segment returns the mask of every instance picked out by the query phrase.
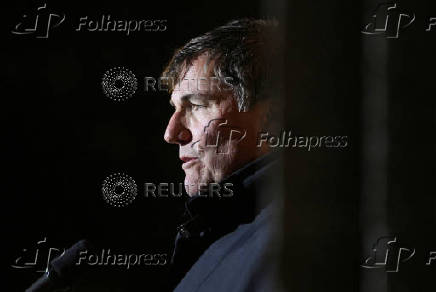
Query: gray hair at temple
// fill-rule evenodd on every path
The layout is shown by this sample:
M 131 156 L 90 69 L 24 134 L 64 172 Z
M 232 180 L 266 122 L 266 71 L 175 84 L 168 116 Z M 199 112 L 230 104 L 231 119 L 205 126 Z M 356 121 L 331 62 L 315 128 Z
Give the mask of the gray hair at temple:
M 231 21 L 191 40 L 182 47 L 176 50 L 172 58 L 162 74 L 162 78 L 169 78 L 173 80 L 173 86 L 181 81 L 194 60 L 201 55 L 207 55 L 208 61 L 213 60 L 215 65 L 213 70 L 216 77 L 221 79 L 228 78 L 233 90 L 240 111 L 246 111 L 258 101 L 272 97 L 279 90 L 281 83 L 275 69 L 280 59 L 278 55 L 280 50 L 277 21 L 273 20 L 241 19 Z

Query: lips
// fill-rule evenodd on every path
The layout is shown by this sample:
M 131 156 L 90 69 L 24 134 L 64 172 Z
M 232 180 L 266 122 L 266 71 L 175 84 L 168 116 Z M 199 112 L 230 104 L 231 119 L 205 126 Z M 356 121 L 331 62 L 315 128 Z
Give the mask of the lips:
M 190 167 L 198 161 L 198 157 L 191 157 L 187 156 L 183 156 L 179 158 L 183 161 L 182 168 L 185 169 L 186 169 Z

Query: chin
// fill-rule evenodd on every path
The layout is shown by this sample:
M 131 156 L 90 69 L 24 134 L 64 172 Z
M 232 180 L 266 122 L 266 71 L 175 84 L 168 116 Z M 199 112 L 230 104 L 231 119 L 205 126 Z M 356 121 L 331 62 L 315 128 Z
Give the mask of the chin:
M 198 183 L 199 185 L 198 179 L 191 178 L 193 177 L 187 173 L 184 180 L 184 184 L 185 188 L 187 194 L 192 197 L 194 195 L 198 193 L 199 188 Z
M 213 182 L 213 179 L 205 177 L 203 177 L 197 172 L 191 171 L 190 173 L 186 173 L 186 175 L 184 181 L 185 189 L 187 193 L 189 196 L 193 196 L 197 194 L 200 190 L 210 183 Z

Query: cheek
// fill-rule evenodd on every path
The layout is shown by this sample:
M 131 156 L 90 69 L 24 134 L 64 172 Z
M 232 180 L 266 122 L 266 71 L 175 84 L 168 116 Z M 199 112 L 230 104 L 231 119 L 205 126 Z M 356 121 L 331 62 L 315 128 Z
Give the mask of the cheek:
M 215 152 L 220 152 L 219 149 L 225 142 L 226 136 L 222 128 L 222 124 L 226 121 L 222 119 L 215 119 L 213 120 L 208 120 L 198 129 L 197 136 L 198 145 L 196 146 L 200 153 L 211 155 Z
M 216 144 L 217 139 L 218 141 L 219 124 L 223 122 L 224 120 L 214 117 L 213 118 L 209 115 L 201 115 L 196 117 L 192 117 L 189 122 L 189 128 L 191 132 L 192 136 L 193 147 L 200 152 L 208 150 L 208 146 Z
M 186 122 L 187 126 L 191 132 L 193 137 L 193 141 L 195 141 L 202 137 L 203 132 L 204 134 L 204 129 L 207 125 L 210 119 L 207 118 L 207 116 L 199 114 L 193 113 L 189 113 L 191 114 L 187 115 Z
M 203 110 L 196 112 L 192 112 L 189 121 L 190 130 L 192 134 L 194 147 L 198 153 L 203 155 L 224 154 L 230 151 L 229 146 L 233 146 L 229 142 L 230 139 L 240 139 L 244 132 L 244 130 L 234 126 L 230 115 L 231 112 L 231 105 L 224 102 L 212 105 L 207 110 Z M 226 158 L 221 156 L 220 158 Z
M 234 134 L 231 135 L 231 129 L 224 124 L 223 126 L 223 121 L 215 121 L 213 126 L 208 127 L 206 132 L 203 137 L 201 146 L 204 146 L 204 151 L 203 160 L 206 168 L 214 173 L 221 173 L 226 171 L 231 165 L 234 160 L 236 155 L 238 151 L 238 141 L 234 140 Z

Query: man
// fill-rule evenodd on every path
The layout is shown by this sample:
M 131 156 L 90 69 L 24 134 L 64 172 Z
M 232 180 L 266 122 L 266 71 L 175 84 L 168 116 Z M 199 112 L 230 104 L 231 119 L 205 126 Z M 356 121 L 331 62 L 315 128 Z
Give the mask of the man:
M 190 41 L 176 52 L 163 73 L 163 79 L 168 80 L 171 92 L 170 104 L 175 108 L 166 129 L 164 138 L 169 143 L 179 145 L 179 155 L 185 175 L 185 188 L 190 197 L 186 203 L 186 222 L 179 226 L 172 261 L 175 291 L 271 291 L 273 278 L 271 258 L 273 199 L 271 176 L 276 159 L 267 143 L 258 143 L 260 133 L 277 131 L 277 119 L 272 118 L 278 116 L 280 83 L 275 73 L 278 59 L 276 24 L 272 21 L 242 19 L 230 22 Z M 209 186 L 217 184 L 231 189 L 231 196 L 220 194 L 220 187 L 212 192 Z

